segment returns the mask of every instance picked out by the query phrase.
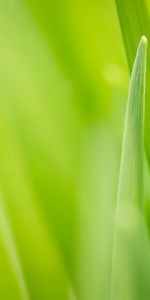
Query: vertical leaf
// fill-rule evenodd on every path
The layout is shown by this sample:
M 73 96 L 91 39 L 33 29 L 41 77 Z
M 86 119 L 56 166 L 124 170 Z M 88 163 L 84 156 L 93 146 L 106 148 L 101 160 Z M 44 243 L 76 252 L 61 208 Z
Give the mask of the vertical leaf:
M 143 198 L 142 194 L 143 168 L 143 143 L 144 121 L 144 109 L 145 87 L 147 40 L 142 36 L 138 49 L 131 77 L 127 107 L 123 140 L 118 193 L 117 206 L 115 218 L 114 240 L 113 249 L 111 299 L 114 300 L 134 300 L 149 299 L 150 289 L 150 264 L 149 243 L 142 210 L 142 202 Z
M 145 35 L 149 40 L 150 36 L 150 25 L 148 11 L 145 0 L 132 0 L 134 1 L 126 0 L 116 0 L 116 4 L 120 23 L 124 42 L 128 61 L 130 71 L 131 71 L 137 46 L 141 35 Z M 149 121 L 150 117 L 150 101 L 149 103 L 150 95 L 150 49 L 148 49 L 148 63 L 147 76 L 147 80 L 146 105 L 145 128 L 145 140 L 146 150 L 148 159 L 150 165 L 150 125 Z
M 121 162 L 119 183 L 118 196 L 118 201 L 127 202 L 127 201 L 137 204 L 135 203 L 141 204 L 142 196 L 142 181 L 143 147 L 144 119 L 144 109 L 145 87 L 146 61 L 147 41 L 144 35 L 141 39 L 138 49 L 132 73 L 131 78 L 129 92 L 125 124 L 123 140 L 122 153 Z

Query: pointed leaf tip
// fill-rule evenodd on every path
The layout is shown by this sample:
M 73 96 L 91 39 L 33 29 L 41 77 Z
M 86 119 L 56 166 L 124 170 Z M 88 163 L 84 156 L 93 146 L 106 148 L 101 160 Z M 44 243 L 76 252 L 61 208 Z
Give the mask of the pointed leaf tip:
M 143 35 L 141 38 L 141 43 L 146 45 L 147 47 L 147 38 Z
M 147 50 L 147 46 L 148 42 L 146 37 L 144 35 L 140 38 L 142 39 L 140 40 L 138 49 L 139 51 L 140 53 L 140 51 L 145 53 Z

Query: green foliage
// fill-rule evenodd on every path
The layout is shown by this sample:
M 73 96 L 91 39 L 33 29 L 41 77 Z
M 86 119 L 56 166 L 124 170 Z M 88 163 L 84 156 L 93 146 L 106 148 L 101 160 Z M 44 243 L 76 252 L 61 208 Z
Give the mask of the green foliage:
M 0 0 L 0 178 L 0 299 L 5 300 L 107 300 L 114 299 L 143 300 L 149 298 L 149 241 L 142 206 L 146 211 L 146 217 L 149 225 L 149 206 L 143 185 L 143 148 L 144 102 L 146 55 L 146 41 L 142 39 L 139 48 L 131 80 L 125 129 L 116 218 L 114 227 L 114 212 L 116 208 L 116 197 L 123 118 L 128 84 L 128 73 L 114 4 L 113 0 L 102 1 L 68 0 Z M 138 42 L 143 33 L 149 38 L 149 15 L 145 2 L 120 0 L 117 4 L 129 62 L 130 70 L 132 69 Z M 148 83 L 146 104 L 146 146 L 149 150 L 149 134 Z M 148 49 L 148 82 L 149 82 L 149 65 L 150 55 Z M 149 188 L 149 178 L 147 173 L 146 179 Z

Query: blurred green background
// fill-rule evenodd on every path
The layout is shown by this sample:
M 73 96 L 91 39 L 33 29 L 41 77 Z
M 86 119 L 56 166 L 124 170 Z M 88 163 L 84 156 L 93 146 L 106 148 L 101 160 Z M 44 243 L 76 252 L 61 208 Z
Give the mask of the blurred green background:
M 0 299 L 5 300 L 31 299 L 42 300 L 87 300 L 110 299 L 110 285 L 112 238 L 112 218 L 115 206 L 123 125 L 129 78 L 126 58 L 114 0 L 0 0 L 0 234 Z

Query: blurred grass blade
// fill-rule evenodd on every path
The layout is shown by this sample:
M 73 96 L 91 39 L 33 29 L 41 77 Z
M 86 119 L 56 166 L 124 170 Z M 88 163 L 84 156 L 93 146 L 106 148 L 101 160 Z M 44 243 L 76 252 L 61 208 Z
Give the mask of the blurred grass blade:
M 28 293 L 24 276 L 20 262 L 19 256 L 18 255 L 17 250 L 13 236 L 7 216 L 4 206 L 2 202 L 3 201 L 1 197 L 0 198 L 0 237 L 1 235 L 4 242 L 6 251 L 8 255 L 10 262 L 11 265 L 17 281 L 21 296 L 21 299 L 25 300 L 29 300 L 30 298 L 28 294 Z
M 131 72 L 133 64 L 137 47 L 139 40 L 142 35 L 144 35 L 148 37 L 150 36 L 150 28 L 149 24 L 148 11 L 147 9 L 145 0 L 132 0 L 134 1 L 126 0 L 116 0 L 116 4 L 121 28 L 125 46 L 127 56 L 130 70 Z
M 20 148 L 16 138 L 14 129 L 9 117 L 9 110 L 4 108 L 1 102 L 0 119 L 0 164 L 1 168 L 0 175 L 0 187 L 4 200 L 2 208 L 0 212 L 0 229 L 1 233 L 0 238 L 0 259 L 2 266 L 0 269 L 0 299 L 14 299 L 18 300 L 25 299 L 25 287 L 22 281 L 24 277 L 30 299 L 58 299 L 69 300 L 68 289 L 68 282 L 66 274 L 59 249 L 51 231 L 48 228 L 41 207 L 38 202 L 37 194 L 28 174 L 25 158 Z M 5 265 L 3 262 L 5 257 Z
M 116 0 L 116 4 L 120 23 L 121 28 L 124 42 L 128 61 L 130 72 L 131 72 L 136 50 L 140 37 L 143 35 L 147 36 L 148 40 L 150 37 L 150 25 L 147 5 L 145 0 L 132 0 L 134 1 L 126 0 Z M 150 101 L 149 103 L 150 95 L 150 49 L 148 49 L 148 54 L 147 83 L 146 100 L 145 131 L 145 140 L 146 150 L 148 158 L 149 164 L 150 166 L 150 125 L 149 121 L 150 117 Z
M 142 204 L 142 185 L 143 177 L 142 173 L 143 169 L 143 143 L 144 121 L 144 107 L 145 87 L 147 40 L 142 36 L 138 49 L 132 73 L 130 85 L 125 124 L 121 162 L 119 182 L 118 192 L 117 207 L 115 218 L 112 270 L 111 300 L 134 300 L 149 299 L 150 289 L 150 262 L 149 243 L 147 233 L 141 208 Z

